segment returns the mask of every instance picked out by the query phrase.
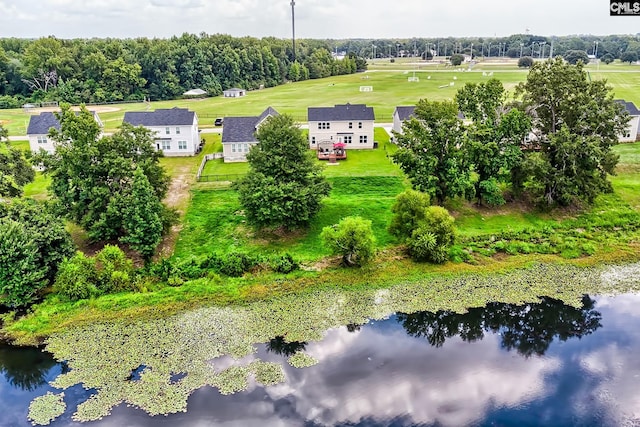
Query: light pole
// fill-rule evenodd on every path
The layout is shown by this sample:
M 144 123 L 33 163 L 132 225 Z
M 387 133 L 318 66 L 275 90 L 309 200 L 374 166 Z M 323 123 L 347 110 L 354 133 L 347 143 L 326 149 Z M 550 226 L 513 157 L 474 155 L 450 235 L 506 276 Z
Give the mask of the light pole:
M 486 56 L 491 57 L 491 44 L 489 41 L 488 46 L 488 55 Z
M 396 58 L 399 58 L 399 49 L 400 43 L 396 43 Z
M 520 50 L 520 58 L 522 58 L 523 50 L 524 43 L 521 42 L 520 45 L 521 49 Z
M 471 58 L 469 59 L 473 60 L 473 43 L 471 43 L 471 49 L 470 54 Z
M 547 43 L 543 41 L 542 43 L 541 41 L 540 47 L 541 45 L 541 49 L 540 56 L 538 57 L 542 58 L 544 55 L 544 49 L 546 44 Z
M 533 58 L 535 54 L 534 55 L 534 50 L 536 42 L 532 42 L 531 49 L 531 54 L 532 58 Z
M 294 14 L 295 0 L 291 0 L 291 4 L 290 2 L 292 13 L 292 40 L 293 54 L 293 58 L 294 62 L 296 61 L 296 57 L 295 38 L 295 16 Z
M 375 61 L 376 55 L 376 45 L 374 44 L 372 46 L 373 54 L 373 58 Z

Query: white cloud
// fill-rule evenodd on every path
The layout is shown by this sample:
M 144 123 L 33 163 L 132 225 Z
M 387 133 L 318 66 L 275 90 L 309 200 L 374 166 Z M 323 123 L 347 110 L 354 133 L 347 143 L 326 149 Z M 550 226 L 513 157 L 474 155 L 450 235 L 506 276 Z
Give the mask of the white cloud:
M 561 2 L 546 0 L 535 2 L 520 0 L 508 2 L 493 0 L 463 0 L 437 3 L 412 0 L 393 2 L 378 0 L 298 0 L 295 7 L 297 36 L 313 38 L 393 38 L 467 36 L 500 36 L 523 32 L 528 28 L 535 34 L 548 35 L 637 33 L 639 19 L 611 17 L 601 0 L 568 0 Z M 121 37 L 156 36 L 167 37 L 185 32 L 227 33 L 236 36 L 273 36 L 287 38 L 291 35 L 291 9 L 289 0 L 219 0 L 212 2 L 201 0 L 121 0 L 117 2 L 102 0 L 0 0 L 0 27 L 4 37 L 35 37 L 53 34 L 59 37 Z M 70 18 L 79 15 L 84 19 Z

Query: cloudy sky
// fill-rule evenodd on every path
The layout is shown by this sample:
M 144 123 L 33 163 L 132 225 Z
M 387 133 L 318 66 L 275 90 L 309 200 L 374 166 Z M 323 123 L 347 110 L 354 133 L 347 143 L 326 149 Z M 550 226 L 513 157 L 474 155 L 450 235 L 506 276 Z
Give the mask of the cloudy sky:
M 296 34 L 302 38 L 397 38 L 463 36 L 503 36 L 528 31 L 538 35 L 597 34 L 634 34 L 640 32 L 640 16 L 610 17 L 607 0 L 458 0 L 454 1 L 396 0 L 296 0 Z M 31 38 L 52 35 L 62 38 L 119 37 L 168 37 L 185 33 L 223 33 L 235 36 L 273 36 L 287 39 L 291 34 L 291 0 L 0 0 L 0 37 L 14 37 Z

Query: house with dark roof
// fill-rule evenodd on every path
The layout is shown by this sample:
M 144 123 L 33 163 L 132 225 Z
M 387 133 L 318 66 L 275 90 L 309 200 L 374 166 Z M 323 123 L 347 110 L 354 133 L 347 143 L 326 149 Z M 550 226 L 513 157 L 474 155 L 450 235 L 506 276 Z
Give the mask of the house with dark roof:
M 630 120 L 624 133 L 620 136 L 619 141 L 622 142 L 634 142 L 640 140 L 640 112 L 633 102 L 623 100 L 619 99 L 614 101 L 618 103 L 626 110 L 630 117 Z
M 396 106 L 393 115 L 393 125 L 392 129 L 395 133 L 402 134 L 402 126 L 403 122 L 410 119 L 413 115 L 416 106 Z
M 52 129 L 60 130 L 60 123 L 53 112 L 43 112 L 38 115 L 31 116 L 27 130 L 27 135 L 29 140 L 30 150 L 35 153 L 44 150 L 51 154 L 53 154 L 55 150 L 55 142 L 49 138 L 49 131 Z M 102 128 L 103 124 L 99 117 L 95 111 L 90 111 L 98 124 Z
M 197 114 L 187 109 L 174 107 L 170 109 L 158 109 L 154 111 L 134 112 L 126 112 L 123 121 L 134 126 L 142 126 L 148 129 L 154 133 L 155 149 L 163 151 L 164 156 L 193 156 L 199 151 L 200 145 L 200 139 Z
M 240 117 L 225 117 L 223 123 L 222 141 L 224 162 L 242 162 L 246 161 L 246 156 L 252 146 L 256 145 L 258 141 L 255 136 L 255 134 L 260 125 L 269 117 L 276 116 L 280 114 L 270 106 L 258 116 Z
M 345 104 L 332 107 L 308 107 L 309 145 L 311 149 L 317 150 L 319 143 L 343 143 L 346 149 L 369 149 L 374 148 L 374 125 L 375 117 L 373 108 L 362 104 Z

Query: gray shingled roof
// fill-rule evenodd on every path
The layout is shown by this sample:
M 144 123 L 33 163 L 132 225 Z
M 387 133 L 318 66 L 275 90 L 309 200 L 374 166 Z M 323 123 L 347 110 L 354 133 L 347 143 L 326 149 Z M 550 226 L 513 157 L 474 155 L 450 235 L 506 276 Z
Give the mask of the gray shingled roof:
M 640 116 L 640 112 L 633 102 L 620 99 L 618 99 L 614 101 L 622 105 L 628 113 L 632 116 Z
M 408 119 L 413 115 L 415 108 L 415 106 L 397 106 L 396 109 L 395 109 L 398 115 L 400 121 L 404 121 Z
M 244 117 L 225 117 L 223 123 L 222 143 L 251 142 L 257 142 L 257 139 L 255 138 L 256 126 L 268 116 L 275 116 L 280 114 L 276 110 L 269 106 L 260 116 Z
M 374 112 L 372 107 L 368 107 L 363 104 L 346 104 L 342 105 L 336 105 L 333 107 L 308 107 L 308 121 L 334 121 L 357 120 L 375 120 Z
M 175 107 L 171 109 L 159 109 L 152 112 L 126 112 L 123 121 L 134 126 L 181 126 L 191 126 L 194 122 L 195 113 L 185 109 Z
M 48 134 L 51 128 L 60 129 L 60 124 L 58 120 L 52 112 L 43 112 L 36 116 L 31 116 L 30 119 L 27 131 L 27 135 L 35 135 Z
M 60 124 L 58 120 L 55 116 L 53 112 L 43 112 L 36 116 L 31 116 L 27 130 L 27 135 L 43 135 L 48 134 L 50 129 L 53 128 L 60 131 Z M 89 112 L 93 114 L 95 120 L 100 123 L 98 119 L 97 114 L 94 110 Z M 76 111 L 76 116 L 78 113 Z

